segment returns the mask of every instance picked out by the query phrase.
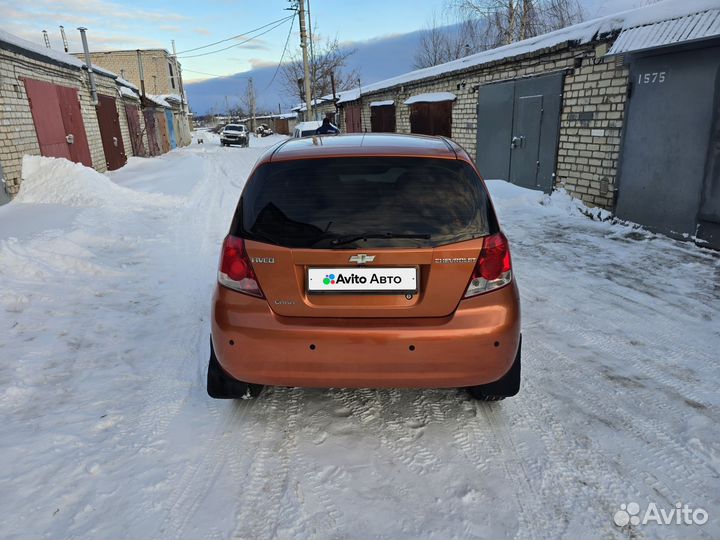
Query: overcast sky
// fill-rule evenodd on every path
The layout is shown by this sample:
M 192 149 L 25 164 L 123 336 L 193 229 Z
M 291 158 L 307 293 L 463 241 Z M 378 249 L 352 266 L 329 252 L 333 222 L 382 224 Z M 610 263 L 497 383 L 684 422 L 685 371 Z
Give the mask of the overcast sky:
M 29 1 L 0 0 L 0 28 L 35 42 L 43 43 L 42 30 L 48 30 L 53 48 L 62 49 L 58 25 L 65 25 L 72 53 L 81 49 L 77 26 L 87 26 L 91 50 L 130 49 L 153 47 L 171 49 L 171 40 L 175 40 L 185 80 L 206 78 L 211 75 L 226 75 L 265 65 L 278 64 L 290 29 L 290 21 L 281 22 L 259 31 L 267 33 L 247 43 L 216 54 L 189 57 L 223 48 L 235 43 L 231 40 L 212 47 L 182 54 L 185 51 L 247 32 L 290 15 L 288 0 L 36 0 Z M 441 13 L 444 0 L 310 0 L 311 14 L 318 27 L 318 34 L 331 37 L 337 36 L 341 41 L 362 41 L 421 29 L 434 11 Z M 648 0 L 580 0 L 589 18 L 624 10 L 644 4 Z M 290 47 L 296 47 L 299 40 L 296 18 L 290 37 Z

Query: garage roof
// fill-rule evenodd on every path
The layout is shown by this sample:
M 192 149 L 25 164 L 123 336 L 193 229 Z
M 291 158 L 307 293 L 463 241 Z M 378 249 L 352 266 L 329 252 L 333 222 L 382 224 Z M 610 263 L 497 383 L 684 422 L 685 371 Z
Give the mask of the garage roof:
M 356 100 L 365 94 L 371 94 L 405 84 L 432 78 L 469 68 L 504 60 L 571 43 L 587 43 L 605 34 L 621 33 L 634 28 L 653 26 L 707 12 L 716 12 L 720 7 L 720 0 L 665 0 L 657 3 L 601 17 L 528 39 L 481 52 L 442 64 L 409 72 L 398 76 L 362 86 L 339 92 L 338 104 Z
M 612 55 L 649 49 L 702 39 L 720 36 L 720 5 L 719 7 L 653 23 L 624 29 L 616 40 L 608 54 Z

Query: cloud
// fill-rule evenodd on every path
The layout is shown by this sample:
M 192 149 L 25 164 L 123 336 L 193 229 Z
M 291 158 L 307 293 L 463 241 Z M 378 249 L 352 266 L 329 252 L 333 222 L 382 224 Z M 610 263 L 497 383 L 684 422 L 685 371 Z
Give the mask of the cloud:
M 273 67 L 277 66 L 277 61 L 271 61 L 262 59 L 254 58 L 250 58 L 248 61 L 252 67 L 252 69 L 256 69 L 260 68 L 273 66 Z
M 204 28 L 196 28 L 192 31 L 200 35 L 207 36 L 211 35 L 211 33 L 208 29 Z
M 259 50 L 263 50 L 267 51 L 271 50 L 271 47 L 265 43 L 252 42 L 237 47 L 238 49 Z
M 129 48 L 167 48 L 166 44 L 157 40 L 122 34 L 108 34 L 100 32 L 88 32 L 88 40 L 91 51 L 99 51 Z M 44 46 L 44 40 L 40 30 L 30 30 L 26 28 L 10 26 L 6 28 L 10 33 L 27 40 Z M 81 40 L 78 31 L 66 27 L 66 31 L 70 52 L 78 52 L 82 50 Z M 63 50 L 63 45 L 60 32 L 56 27 L 47 27 L 52 49 Z
M 64 24 L 72 52 L 82 49 L 76 28 L 80 26 L 87 27 L 91 50 L 105 50 L 113 48 L 166 48 L 168 44 L 151 37 L 151 34 L 138 32 L 138 20 L 144 23 L 166 23 L 158 29 L 168 32 L 181 32 L 181 28 L 176 24 L 189 18 L 171 11 L 130 8 L 112 0 L 35 0 L 2 7 L 3 29 L 36 43 L 44 44 L 41 30 L 47 29 L 54 48 L 63 49 L 57 25 Z

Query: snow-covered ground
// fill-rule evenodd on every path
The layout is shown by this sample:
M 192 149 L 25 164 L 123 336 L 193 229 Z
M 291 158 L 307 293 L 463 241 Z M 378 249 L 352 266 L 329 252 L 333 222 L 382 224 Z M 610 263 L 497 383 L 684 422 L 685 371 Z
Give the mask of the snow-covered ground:
M 720 537 L 720 254 L 621 225 L 589 219 L 563 192 L 548 197 L 497 181 L 488 183 L 510 241 L 523 304 L 523 387 L 518 397 L 494 404 L 475 403 L 458 390 L 319 390 L 268 388 L 257 401 L 213 401 L 206 396 L 204 383 L 208 354 L 208 317 L 218 252 L 246 175 L 262 149 L 280 138 L 252 139 L 252 148 L 221 148 L 215 136 L 205 135 L 206 142 L 153 159 L 132 159 L 128 166 L 106 176 L 60 160 L 28 159 L 22 194 L 0 211 L 0 537 L 185 538 L 205 537 L 420 538 L 512 537 L 703 538 Z M 611 522 L 621 503 L 672 510 L 677 501 L 707 511 L 710 520 L 704 525 L 641 525 L 621 529 Z

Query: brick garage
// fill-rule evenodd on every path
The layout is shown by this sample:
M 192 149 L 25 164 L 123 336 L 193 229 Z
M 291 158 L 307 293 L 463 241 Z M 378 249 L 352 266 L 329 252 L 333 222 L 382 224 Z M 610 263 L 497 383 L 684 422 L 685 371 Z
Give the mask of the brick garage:
M 572 40 L 518 54 L 511 54 L 512 46 L 507 56 L 482 62 L 482 56 L 498 56 L 494 50 L 463 59 L 472 65 L 458 69 L 463 60 L 448 64 L 449 71 L 444 71 L 442 66 L 419 71 L 375 84 L 341 93 L 339 101 L 341 129 L 347 131 L 344 111 L 349 107 L 360 107 L 362 131 L 371 131 L 372 102 L 394 102 L 396 133 L 411 133 L 411 107 L 405 104 L 411 97 L 425 94 L 450 93 L 455 96 L 452 101 L 451 136 L 475 157 L 478 126 L 478 91 L 481 86 L 559 73 L 563 76 L 563 102 L 560 114 L 554 185 L 565 188 L 588 204 L 608 208 L 612 207 L 627 82 L 627 67 L 613 59 L 608 60 L 597 56 L 597 51 L 603 53 L 616 34 L 608 33 L 581 45 Z M 423 78 L 423 71 L 438 71 L 442 72 Z
M 398 133 L 448 134 L 469 151 L 486 177 L 505 179 L 522 186 L 547 191 L 561 187 L 587 204 L 610 210 L 618 217 L 641 224 L 647 229 L 720 249 L 720 93 L 717 76 L 720 71 L 720 6 L 707 0 L 690 0 L 652 5 L 590 21 L 521 42 L 342 92 L 338 101 L 340 126 L 344 132 L 382 130 L 394 124 Z M 413 100 L 420 101 L 436 115 L 443 113 L 452 125 L 439 128 L 434 120 L 412 124 Z M 393 104 L 394 118 L 373 121 L 373 105 Z M 442 109 L 429 103 L 442 94 L 448 96 Z M 393 114 L 389 107 L 383 115 Z
M 0 205 L 20 190 L 23 155 L 45 155 L 63 157 L 88 165 L 101 172 L 123 166 L 131 155 L 156 155 L 161 152 L 160 148 L 151 145 L 143 107 L 146 103 L 140 100 L 138 86 L 99 66 L 93 66 L 99 103 L 93 104 L 88 73 L 83 61 L 72 55 L 46 48 L 0 31 L 0 173 L 3 183 L 0 199 Z M 172 123 L 178 146 L 190 145 L 191 135 L 182 98 L 176 94 L 162 96 L 162 120 L 155 109 L 156 103 L 150 101 L 151 113 L 167 132 L 168 120 Z M 35 110 L 31 104 L 32 100 L 28 93 L 28 84 L 35 97 Z M 66 134 L 72 134 L 74 138 L 71 143 L 66 141 Z M 173 114 L 164 115 L 165 108 Z M 153 125 L 153 133 L 160 128 Z M 167 144 L 162 151 L 171 149 Z
M 105 172 L 107 168 L 98 119 L 89 86 L 88 75 L 81 62 L 73 57 L 57 51 L 44 50 L 36 45 L 3 33 L 0 37 L 0 160 L 6 192 L 11 195 L 18 192 L 21 181 L 22 155 L 42 155 L 26 87 L 26 80 L 47 83 L 76 91 L 92 167 L 101 172 Z M 128 136 L 127 121 L 114 74 L 100 70 L 95 74 L 98 93 L 114 97 L 118 108 L 118 118 L 123 140 Z
M 653 230 L 720 248 L 720 153 L 713 149 L 720 148 L 720 91 L 714 81 L 720 65 L 720 7 L 705 0 L 687 0 L 683 2 L 654 5 L 582 23 L 566 29 L 343 92 L 338 99 L 340 129 L 346 132 L 379 130 L 394 124 L 396 133 L 411 133 L 412 98 L 425 102 L 422 106 L 449 117 L 450 129 L 426 121 L 420 133 L 448 134 L 468 150 L 486 177 L 505 179 L 522 186 L 547 191 L 561 187 L 590 206 L 598 206 Z M 373 105 L 388 104 L 382 122 L 373 119 Z M 428 103 L 442 92 L 450 96 L 441 108 Z M 529 127 L 529 133 L 539 141 L 536 147 L 526 142 L 524 129 Z M 526 155 L 526 163 L 516 157 Z
M 6 191 L 11 195 L 18 192 L 21 180 L 22 157 L 26 154 L 37 155 L 41 153 L 25 86 L 24 79 L 31 79 L 77 90 L 86 134 L 93 167 L 101 172 L 106 170 L 105 161 L 99 128 L 87 81 L 87 74 L 82 68 L 82 64 L 62 57 L 58 52 L 56 59 L 33 51 L 34 44 L 28 44 L 28 48 L 16 46 L 17 40 L 13 39 L 11 43 L 0 41 L 0 162 L 2 166 Z

